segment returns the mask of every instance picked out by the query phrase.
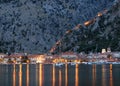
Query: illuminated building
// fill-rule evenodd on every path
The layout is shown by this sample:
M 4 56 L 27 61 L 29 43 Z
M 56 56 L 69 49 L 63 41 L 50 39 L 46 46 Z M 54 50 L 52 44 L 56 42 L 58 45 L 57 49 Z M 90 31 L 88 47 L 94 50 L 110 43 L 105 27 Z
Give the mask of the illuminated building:
M 0 58 L 5 58 L 3 57 L 8 56 L 6 54 L 2 53 L 0 53 Z
M 102 16 L 102 13 L 98 13 L 97 15 L 98 17 Z
M 72 52 L 64 52 L 66 53 L 62 53 L 61 56 L 63 58 L 77 58 L 78 57 L 77 54 L 76 54 Z
M 43 63 L 45 60 L 45 55 L 41 54 L 37 54 L 35 55 L 28 55 L 29 60 L 30 58 L 31 63 Z
M 106 49 L 102 49 L 102 52 L 100 53 L 106 53 Z

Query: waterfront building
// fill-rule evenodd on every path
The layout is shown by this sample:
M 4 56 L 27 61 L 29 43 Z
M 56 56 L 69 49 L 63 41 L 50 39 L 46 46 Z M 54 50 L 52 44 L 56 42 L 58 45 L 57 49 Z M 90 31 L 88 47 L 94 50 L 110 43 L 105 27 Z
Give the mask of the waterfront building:
M 64 62 L 77 62 L 78 60 L 78 56 L 79 58 L 78 54 L 77 54 L 73 52 L 65 52 L 63 53 L 62 53 L 60 57 L 61 57 L 61 61 Z
M 107 58 L 107 54 L 105 53 L 100 53 L 102 54 L 97 54 L 97 58 Z
M 120 52 L 112 52 L 112 57 L 120 58 Z
M 51 59 L 55 57 L 54 56 L 49 54 L 45 55 L 46 60 L 47 59 Z
M 16 53 L 12 54 L 8 56 L 7 55 L 4 59 L 4 63 L 10 63 L 8 62 L 13 63 L 21 63 L 22 59 L 22 58 L 24 55 L 24 53 Z
M 54 57 L 50 60 L 52 60 L 52 63 L 58 63 L 65 62 L 65 59 L 60 57 L 62 56 L 60 55 L 56 55 L 58 54 L 52 56 Z
M 76 53 L 72 52 L 66 52 L 61 54 L 61 58 L 78 58 L 78 55 Z
M 106 53 L 106 49 L 102 49 L 102 52 L 100 53 Z
M 29 59 L 31 63 L 44 63 L 46 59 L 45 60 L 45 55 L 43 54 L 34 54 L 32 55 L 28 55 L 28 59 Z
M 111 52 L 111 48 L 107 48 L 107 52 L 110 53 Z
M 5 58 L 3 57 L 8 56 L 6 54 L 2 53 L 0 53 L 0 58 Z
M 78 54 L 78 58 L 86 58 L 87 56 L 88 55 L 84 53 L 86 52 L 81 52 Z
M 0 53 L 0 63 L 3 63 L 4 59 L 4 57 L 8 56 L 7 55 L 3 53 Z

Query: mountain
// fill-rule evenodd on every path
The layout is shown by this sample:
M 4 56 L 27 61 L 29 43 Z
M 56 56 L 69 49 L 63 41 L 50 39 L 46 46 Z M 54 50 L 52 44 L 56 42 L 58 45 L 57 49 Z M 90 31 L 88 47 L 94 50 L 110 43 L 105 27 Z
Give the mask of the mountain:
M 79 24 L 74 28 L 70 30 L 67 31 L 64 35 L 52 48 L 50 52 L 52 53 L 56 53 L 69 51 L 80 52 L 87 52 L 85 53 L 94 52 L 100 52 L 103 48 L 108 49 L 106 48 L 111 48 L 112 51 L 120 51 L 120 0 L 116 0 L 113 5 L 112 7 L 107 10 L 104 10 L 100 12 L 92 19 L 83 23 L 84 24 Z
M 17 52 L 37 53 L 44 53 L 48 51 L 56 42 L 58 40 L 62 37 L 65 31 L 70 29 L 74 27 L 76 24 L 81 23 L 89 19 L 91 19 L 100 11 L 108 8 L 112 5 L 114 0 L 0 0 L 0 52 L 5 52 L 3 53 L 10 52 L 12 53 Z

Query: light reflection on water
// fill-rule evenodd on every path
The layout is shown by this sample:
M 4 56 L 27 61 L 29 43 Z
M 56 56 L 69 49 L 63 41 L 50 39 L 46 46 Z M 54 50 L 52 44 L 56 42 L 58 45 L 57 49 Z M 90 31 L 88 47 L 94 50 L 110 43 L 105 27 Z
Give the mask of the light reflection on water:
M 75 73 L 75 86 L 80 86 L 78 85 L 79 83 L 79 75 L 78 70 L 79 66 L 80 65 L 76 64 Z
M 53 72 L 52 70 L 53 74 L 52 81 L 52 86 L 55 86 L 55 66 L 53 64 Z
M 29 86 L 29 65 L 27 63 L 26 75 L 26 86 Z
M 65 64 L 65 86 L 68 86 L 68 66 L 69 65 Z
M 16 86 L 16 65 L 13 65 L 13 86 Z
M 95 86 L 96 84 L 96 65 L 94 63 L 92 66 L 92 86 Z
M 40 80 L 39 86 L 43 86 L 44 78 L 44 77 L 43 74 L 44 76 L 43 69 L 43 65 L 41 64 L 39 64 L 39 82 Z
M 110 86 L 113 86 L 113 80 L 112 69 L 112 64 L 110 64 L 110 70 L 109 68 L 110 72 L 110 79 L 109 77 L 110 81 L 108 82 L 110 82 Z
M 22 64 L 20 64 L 19 67 L 19 86 L 22 86 Z
M 106 78 L 105 80 L 106 76 L 106 70 L 105 65 L 102 65 L 102 86 L 106 86 Z
M 61 70 L 59 70 L 59 86 L 63 86 L 61 85 L 62 83 L 62 77 Z
M 16 64 L 2 65 L 1 63 L 0 68 L 0 86 L 2 83 L 2 86 L 120 86 L 120 78 L 119 74 L 120 70 L 120 65 L 111 65 L 113 64 L 107 65 L 95 65 L 97 64 L 89 65 L 81 65 L 77 64 L 73 66 L 66 64 L 62 67 L 57 67 L 54 65 L 50 65 L 38 64 L 34 65 L 30 64 Z

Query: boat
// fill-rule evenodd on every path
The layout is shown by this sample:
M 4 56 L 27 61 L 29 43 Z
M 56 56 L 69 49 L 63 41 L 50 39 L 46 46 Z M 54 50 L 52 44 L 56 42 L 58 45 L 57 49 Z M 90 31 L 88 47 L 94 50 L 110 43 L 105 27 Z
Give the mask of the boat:
M 76 65 L 76 63 L 74 62 L 69 63 L 72 65 Z
M 53 65 L 61 67 L 62 65 L 63 67 L 64 63 L 56 63 Z

